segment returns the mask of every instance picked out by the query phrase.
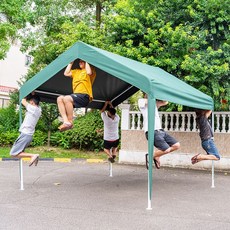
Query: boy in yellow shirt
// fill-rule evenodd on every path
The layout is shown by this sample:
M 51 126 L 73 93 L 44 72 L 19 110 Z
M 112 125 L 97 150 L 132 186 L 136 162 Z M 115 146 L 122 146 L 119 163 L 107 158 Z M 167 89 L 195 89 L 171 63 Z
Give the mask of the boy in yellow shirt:
M 59 131 L 64 131 L 72 128 L 73 126 L 73 107 L 77 108 L 86 107 L 92 99 L 93 98 L 92 87 L 94 81 L 96 77 L 96 72 L 92 69 L 88 63 L 80 59 L 79 63 L 80 69 L 71 69 L 73 64 L 73 62 L 72 62 L 67 66 L 65 70 L 64 75 L 72 78 L 72 82 L 73 94 L 64 96 L 63 95 L 58 97 L 57 100 L 58 108 L 62 118 L 63 118 L 63 124 L 59 126 Z

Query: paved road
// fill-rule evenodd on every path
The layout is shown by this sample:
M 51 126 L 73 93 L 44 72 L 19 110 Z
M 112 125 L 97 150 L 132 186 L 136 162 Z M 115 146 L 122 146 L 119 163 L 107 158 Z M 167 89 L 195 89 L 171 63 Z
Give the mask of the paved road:
M 137 166 L 113 164 L 113 177 L 109 177 L 109 163 L 88 163 L 84 161 L 78 161 L 70 163 L 42 162 L 36 167 L 30 167 L 24 164 L 24 184 L 25 190 L 21 191 L 19 187 L 19 162 L 0 162 L 0 230 L 32 230 L 36 229 L 45 230 L 120 230 L 158 229 L 207 230 L 230 230 L 230 174 L 221 173 L 215 174 L 215 188 L 211 188 L 211 177 L 210 172 L 166 168 L 158 170 L 153 169 L 153 188 L 152 211 L 147 211 L 147 170 L 142 166 Z

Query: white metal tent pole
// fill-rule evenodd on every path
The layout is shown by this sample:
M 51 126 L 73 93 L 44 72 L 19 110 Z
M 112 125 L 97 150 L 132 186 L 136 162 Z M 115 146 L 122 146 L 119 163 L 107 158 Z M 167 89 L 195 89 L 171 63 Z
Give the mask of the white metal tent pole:
M 36 93 L 39 93 L 48 95 L 57 96 L 57 97 L 61 95 L 61 94 L 54 93 L 50 92 L 47 92 L 39 90 L 35 90 Z M 95 98 L 91 101 L 100 102 L 104 103 L 105 101 L 106 100 L 102 100 L 96 99 Z M 127 91 L 127 90 L 125 91 L 121 94 L 116 97 L 115 99 L 119 96 L 123 94 L 123 93 Z M 128 88 L 129 91 L 130 88 Z
M 112 177 L 113 175 L 112 168 L 112 164 L 113 163 L 109 162 L 109 176 Z M 110 154 L 112 151 L 112 149 L 110 149 Z
M 20 190 L 24 190 L 23 177 L 23 162 L 22 158 L 20 158 L 19 162 L 19 166 L 20 182 Z M 22 105 L 20 101 L 19 103 L 19 125 L 21 125 L 22 121 Z
M 113 177 L 112 163 L 110 161 L 109 166 L 109 176 L 112 177 Z
M 129 90 L 135 86 L 131 86 L 129 87 L 121 93 L 111 100 L 111 102 L 118 98 L 119 97 L 124 94 Z
M 24 190 L 23 175 L 23 161 L 21 157 L 19 161 L 20 176 L 20 190 Z
M 211 188 L 215 188 L 214 181 L 214 160 L 212 160 L 212 183 Z M 214 135 L 214 114 L 212 111 L 212 129 Z
M 211 188 L 215 188 L 214 181 L 214 160 L 212 160 L 212 184 Z

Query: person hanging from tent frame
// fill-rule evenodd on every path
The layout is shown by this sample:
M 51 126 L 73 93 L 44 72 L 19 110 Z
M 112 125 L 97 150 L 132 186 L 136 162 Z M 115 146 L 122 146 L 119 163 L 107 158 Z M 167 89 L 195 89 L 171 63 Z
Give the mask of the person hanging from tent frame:
M 118 114 L 116 113 L 116 109 L 115 109 L 110 101 L 106 101 L 102 109 L 101 110 L 101 116 L 104 123 L 104 150 L 105 152 L 108 156 L 108 161 L 111 161 L 109 162 L 114 163 L 117 155 L 117 150 L 119 143 L 119 124 L 120 118 Z M 104 111 L 107 109 L 107 113 Z M 108 110 L 107 108 L 108 106 L 109 106 Z
M 29 167 L 33 165 L 37 166 L 39 159 L 39 154 L 36 154 L 26 153 L 25 150 L 29 145 L 32 141 L 35 130 L 36 125 L 41 115 L 41 109 L 39 105 L 40 100 L 39 96 L 33 93 L 26 98 L 22 99 L 21 103 L 26 109 L 26 114 L 22 124 L 21 125 L 19 130 L 20 134 L 19 136 L 14 143 L 11 149 L 10 154 L 12 157 L 17 158 L 25 158 L 29 157 L 31 159 L 29 163 Z
M 80 59 L 79 64 L 80 69 L 71 69 L 73 64 L 73 62 L 70 63 L 66 68 L 64 72 L 64 75 L 72 78 L 72 86 L 73 92 L 71 95 L 59 96 L 57 99 L 58 108 L 60 113 L 63 120 L 63 124 L 59 126 L 58 130 L 63 131 L 65 131 L 70 129 L 73 128 L 73 107 L 77 108 L 86 107 L 92 99 L 93 97 L 92 86 L 96 77 L 96 73 L 95 69 L 91 67 L 88 63 Z
M 208 119 L 212 112 L 211 110 L 202 110 L 198 109 L 195 111 L 196 115 L 196 121 L 197 127 L 200 131 L 199 136 L 200 136 L 202 148 L 206 151 L 207 155 L 198 153 L 199 154 L 197 154 L 191 158 L 191 163 L 194 164 L 204 160 L 213 160 L 217 161 L 220 160 L 220 156 L 217 148 L 214 142 L 213 131 L 209 122 Z
M 168 104 L 168 101 L 156 100 L 155 116 L 155 120 L 154 141 L 154 145 L 157 149 L 154 153 L 154 163 L 157 169 L 160 169 L 160 157 L 164 155 L 179 149 L 180 147 L 180 143 L 166 132 L 162 129 L 162 127 L 158 110 L 159 108 Z M 147 94 L 144 93 L 144 98 L 139 99 L 138 101 L 138 105 L 143 117 L 143 121 L 146 139 L 148 140 L 148 103 Z

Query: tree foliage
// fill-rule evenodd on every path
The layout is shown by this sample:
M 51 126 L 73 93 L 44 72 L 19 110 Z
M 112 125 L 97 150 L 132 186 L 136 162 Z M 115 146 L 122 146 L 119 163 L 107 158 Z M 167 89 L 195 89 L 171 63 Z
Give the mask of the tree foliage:
M 215 102 L 215 110 L 223 109 L 221 102 L 230 101 L 229 82 L 230 42 L 229 27 L 230 7 L 226 0 L 158 0 L 88 0 L 84 1 L 80 0 L 28 0 L 23 6 L 26 10 L 26 18 L 30 26 L 25 27 L 22 40 L 24 51 L 29 51 L 34 58 L 33 63 L 27 75 L 27 79 L 33 76 L 56 58 L 74 43 L 79 40 L 87 43 L 151 65 L 160 67 L 184 81 L 212 97 Z
M 193 0 L 175 0 L 169 1 L 163 0 L 159 1 L 155 0 L 150 3 L 147 1 L 128 1 L 120 0 L 114 9 L 116 13 L 109 14 L 108 19 L 107 27 L 111 35 L 110 40 L 113 45 L 110 46 L 111 50 L 125 56 L 151 65 L 158 66 L 173 74 L 189 84 L 209 95 L 214 98 L 216 110 L 222 109 L 222 100 L 230 101 L 229 86 L 229 53 L 230 49 L 229 30 L 229 5 L 226 0 L 209 1 L 203 0 L 199 1 Z
M 5 58 L 6 54 L 10 47 L 12 42 L 17 38 L 18 32 L 19 29 L 24 27 L 25 26 L 26 18 L 26 13 L 24 10 L 24 5 L 26 1 L 27 0 L 9 0 L 11 1 L 5 0 L 1 0 L 0 3 L 0 60 Z

